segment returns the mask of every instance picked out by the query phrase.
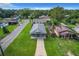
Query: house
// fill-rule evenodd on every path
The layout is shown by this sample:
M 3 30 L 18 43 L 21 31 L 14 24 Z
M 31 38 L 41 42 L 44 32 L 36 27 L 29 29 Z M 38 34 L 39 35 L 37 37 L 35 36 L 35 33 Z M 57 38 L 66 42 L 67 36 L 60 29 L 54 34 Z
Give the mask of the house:
M 43 15 L 38 17 L 40 18 L 38 19 L 46 19 L 50 20 L 49 16 L 47 15 L 48 16 Z
M 7 23 L 12 24 L 18 24 L 19 20 L 19 16 L 13 18 Z
M 37 19 L 33 19 L 33 23 L 44 23 L 51 20 L 50 19 L 48 16 L 41 15 L 43 16 L 39 16 L 39 18 Z
M 9 24 L 10 25 L 14 24 L 18 24 L 18 20 L 13 19 L 8 22 Z
M 70 29 L 65 26 L 59 25 L 60 26 L 55 26 L 55 27 L 54 31 L 57 36 L 61 36 L 68 37 L 66 36 L 70 35 L 69 29 L 70 31 Z
M 44 24 L 42 24 L 36 23 L 35 25 L 34 23 L 30 32 L 31 38 L 44 38 L 45 40 L 46 36 L 46 33 L 47 35 Z
M 1 29 L 4 25 L 5 27 L 9 25 L 7 21 L 3 20 L 1 21 L 0 22 L 0 27 Z
M 8 26 L 8 23 L 1 23 L 0 21 L 0 27 L 1 29 L 4 25 L 4 27 Z
M 50 34 L 55 36 L 55 35 L 59 37 L 70 37 L 72 33 L 71 34 L 70 29 L 65 26 L 60 24 L 61 25 L 56 25 L 53 29 L 53 26 L 49 26 L 48 29 L 48 30 Z

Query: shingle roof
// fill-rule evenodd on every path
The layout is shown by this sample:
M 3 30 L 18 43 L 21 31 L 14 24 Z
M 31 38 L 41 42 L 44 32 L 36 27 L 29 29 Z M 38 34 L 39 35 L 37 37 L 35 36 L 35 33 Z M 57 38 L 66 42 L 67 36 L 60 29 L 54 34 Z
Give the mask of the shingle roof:
M 56 26 L 55 29 L 60 35 L 65 35 L 69 34 L 69 30 L 70 31 L 67 27 L 63 26 Z
M 61 26 L 56 26 L 56 30 L 59 32 L 68 31 L 69 29 L 67 27 L 63 26 L 59 27 Z
M 32 28 L 30 32 L 30 34 L 36 34 L 37 33 L 46 34 L 46 32 L 44 24 L 40 24 L 36 23 L 38 24 L 33 24 Z

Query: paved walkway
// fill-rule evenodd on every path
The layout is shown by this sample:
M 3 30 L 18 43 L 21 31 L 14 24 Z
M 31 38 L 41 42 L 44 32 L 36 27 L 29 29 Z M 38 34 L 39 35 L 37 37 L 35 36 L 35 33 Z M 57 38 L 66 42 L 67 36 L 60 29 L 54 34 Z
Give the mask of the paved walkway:
M 36 49 L 35 56 L 47 56 L 44 46 L 44 39 L 37 39 L 37 45 Z
M 2 44 L 1 45 L 3 49 L 3 51 L 8 47 L 19 34 L 24 28 L 26 25 L 27 24 L 29 23 L 29 20 L 24 20 L 24 23 L 17 27 L 12 33 L 8 35 L 0 41 Z

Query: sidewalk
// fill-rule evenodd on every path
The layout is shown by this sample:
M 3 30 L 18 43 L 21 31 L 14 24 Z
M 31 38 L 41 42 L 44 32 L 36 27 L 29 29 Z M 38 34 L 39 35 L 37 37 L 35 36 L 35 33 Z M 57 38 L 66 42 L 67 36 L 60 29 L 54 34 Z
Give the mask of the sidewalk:
M 36 49 L 35 56 L 47 56 L 44 46 L 44 39 L 37 39 L 37 45 Z

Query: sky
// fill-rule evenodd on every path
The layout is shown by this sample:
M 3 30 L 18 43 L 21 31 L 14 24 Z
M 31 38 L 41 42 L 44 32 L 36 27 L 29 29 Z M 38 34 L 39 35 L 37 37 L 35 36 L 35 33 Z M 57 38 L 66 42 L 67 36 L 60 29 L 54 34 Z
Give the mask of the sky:
M 48 10 L 57 6 L 64 7 L 66 9 L 79 9 L 79 3 L 0 3 L 0 8 L 7 9 L 21 9 L 25 8 L 34 9 L 44 10 Z

